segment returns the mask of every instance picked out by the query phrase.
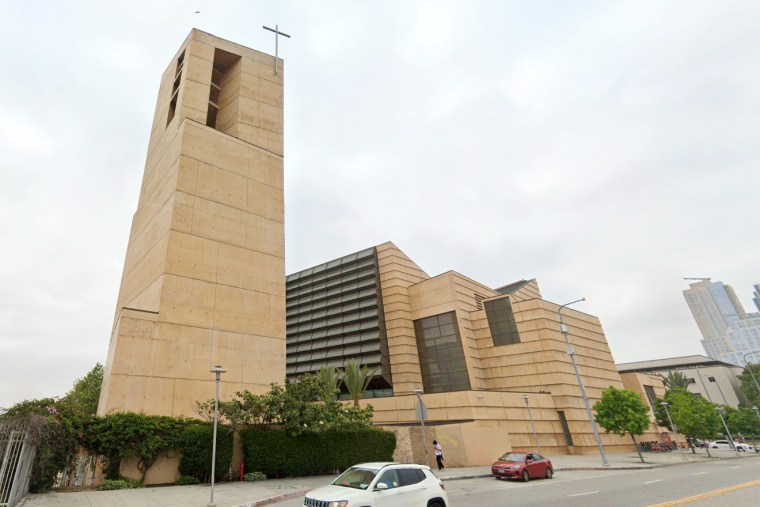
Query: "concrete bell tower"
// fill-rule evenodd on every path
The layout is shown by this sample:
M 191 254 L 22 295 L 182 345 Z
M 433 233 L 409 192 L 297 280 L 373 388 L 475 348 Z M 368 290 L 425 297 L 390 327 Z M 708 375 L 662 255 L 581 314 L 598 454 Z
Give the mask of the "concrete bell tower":
M 138 205 L 134 214 L 109 347 L 98 412 L 129 411 L 178 416 L 191 416 L 194 402 L 214 398 L 214 375 L 208 371 L 218 363 L 228 371 L 222 377 L 219 396 L 224 400 L 243 388 L 259 394 L 285 378 L 285 298 L 283 156 L 283 62 L 279 61 L 276 75 L 274 57 L 193 29 L 162 76 Z

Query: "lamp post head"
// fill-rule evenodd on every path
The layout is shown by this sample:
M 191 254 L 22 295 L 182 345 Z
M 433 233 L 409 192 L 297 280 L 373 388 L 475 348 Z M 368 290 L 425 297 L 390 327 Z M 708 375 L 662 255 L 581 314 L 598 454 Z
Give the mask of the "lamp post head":
M 662 404 L 661 405 L 666 409 L 669 407 L 669 403 L 664 401 L 660 403 Z
M 754 406 L 753 405 L 752 410 L 756 411 L 760 410 L 760 408 L 756 407 L 758 406 Z
M 529 396 L 526 394 L 525 394 L 522 396 L 525 403 L 527 406 L 529 403 Z
M 423 393 L 424 392 L 422 388 L 418 387 L 413 390 L 419 399 Z
M 211 373 L 215 373 L 216 375 L 216 380 L 219 381 L 222 373 L 226 373 L 226 372 L 221 365 L 215 365 L 210 371 Z

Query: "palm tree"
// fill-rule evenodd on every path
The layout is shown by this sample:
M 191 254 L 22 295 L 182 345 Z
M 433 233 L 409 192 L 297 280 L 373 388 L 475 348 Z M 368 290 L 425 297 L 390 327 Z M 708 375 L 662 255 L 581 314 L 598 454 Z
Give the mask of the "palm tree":
M 376 367 L 370 371 L 366 366 L 360 366 L 359 362 L 355 360 L 347 361 L 343 374 L 342 381 L 351 395 L 355 406 L 359 406 L 359 400 L 376 372 Z
M 691 379 L 687 377 L 682 373 L 678 371 L 673 372 L 668 372 L 667 376 L 660 375 L 667 390 L 669 391 L 675 388 L 680 388 L 688 390 L 688 387 L 691 383 Z
M 316 376 L 323 389 L 322 398 L 325 401 L 332 401 L 336 399 L 340 383 L 343 378 L 343 372 L 329 365 L 325 365 L 317 372 Z

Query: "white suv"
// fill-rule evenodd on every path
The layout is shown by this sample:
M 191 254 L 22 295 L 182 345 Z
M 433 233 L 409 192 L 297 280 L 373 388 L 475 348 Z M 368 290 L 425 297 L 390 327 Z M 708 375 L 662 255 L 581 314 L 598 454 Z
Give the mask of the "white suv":
M 306 494 L 303 505 L 307 507 L 448 507 L 448 499 L 443 483 L 435 476 L 429 467 L 423 465 L 390 463 L 366 463 L 353 466 L 340 475 L 329 485 L 315 489 Z
M 726 440 L 716 440 L 709 444 L 710 448 L 717 449 L 733 449 L 730 441 Z M 737 442 L 733 442 L 736 447 L 736 451 L 747 451 L 754 450 L 754 448 L 747 444 Z

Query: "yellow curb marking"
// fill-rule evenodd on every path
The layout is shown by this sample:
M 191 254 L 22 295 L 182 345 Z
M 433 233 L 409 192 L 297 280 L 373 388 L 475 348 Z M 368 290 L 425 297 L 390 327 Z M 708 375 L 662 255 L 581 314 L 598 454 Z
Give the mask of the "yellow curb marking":
M 760 485 L 760 480 L 757 480 L 713 491 L 698 495 L 662 503 L 650 505 L 649 507 L 669 507 L 683 504 L 711 497 L 738 490 Z

